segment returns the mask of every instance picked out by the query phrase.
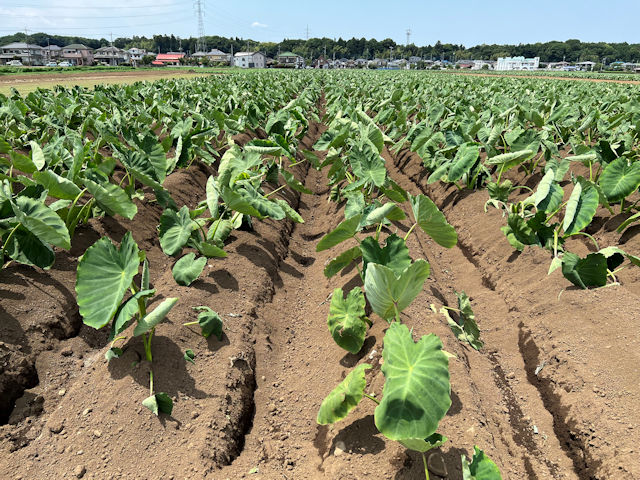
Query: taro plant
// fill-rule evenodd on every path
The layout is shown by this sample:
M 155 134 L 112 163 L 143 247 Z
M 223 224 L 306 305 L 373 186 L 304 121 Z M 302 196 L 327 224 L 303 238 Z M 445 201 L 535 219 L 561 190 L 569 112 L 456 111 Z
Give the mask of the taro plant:
M 139 250 L 129 231 L 123 238 L 119 247 L 115 246 L 109 238 L 104 237 L 89 247 L 78 263 L 76 285 L 77 300 L 80 313 L 85 324 L 99 330 L 111 323 L 109 339 L 112 345 L 106 355 L 107 360 L 122 355 L 122 349 L 115 346 L 116 342 L 126 339 L 121 333 L 135 320 L 136 324 L 133 333 L 133 337 L 142 337 L 145 360 L 150 363 L 149 376 L 149 386 L 150 396 L 142 401 L 143 405 L 157 415 L 159 411 L 170 415 L 173 407 L 172 399 L 164 392 L 154 392 L 152 341 L 156 326 L 162 322 L 178 300 L 177 298 L 166 298 L 151 312 L 147 312 L 147 303 L 156 291 L 150 288 L 149 279 L 149 266 L 144 252 Z M 139 272 L 141 277 L 139 284 L 134 281 Z M 128 290 L 132 294 L 125 299 Z

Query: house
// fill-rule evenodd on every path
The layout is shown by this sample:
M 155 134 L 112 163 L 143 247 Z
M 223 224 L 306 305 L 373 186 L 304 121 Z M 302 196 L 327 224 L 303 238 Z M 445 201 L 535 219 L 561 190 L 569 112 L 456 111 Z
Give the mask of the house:
M 242 68 L 265 68 L 266 64 L 266 56 L 260 52 L 239 52 L 234 55 L 233 63 L 234 61 L 234 66 Z
M 304 58 L 291 52 L 284 52 L 277 56 L 277 63 L 286 67 L 300 68 L 304 68 L 305 64 Z
M 112 46 L 105 47 L 98 48 L 94 53 L 94 60 L 98 62 L 112 66 L 116 66 L 120 65 L 124 63 L 129 63 L 129 53 L 125 50 Z
M 5 64 L 12 60 L 19 60 L 25 65 L 43 65 L 45 59 L 42 47 L 33 44 L 29 44 L 22 42 L 14 42 L 0 47 L 0 64 Z
M 473 62 L 473 66 L 470 68 L 473 70 L 477 70 L 488 69 L 493 70 L 495 66 L 496 62 L 492 61 L 478 60 L 474 60 Z
M 594 67 L 595 67 L 596 63 L 591 61 L 586 61 L 582 62 L 577 62 L 576 65 L 580 70 L 587 71 L 593 71 Z
M 55 45 L 50 45 L 42 48 L 45 63 L 55 61 L 57 62 L 60 58 L 62 50 L 61 46 Z
M 386 66 L 387 62 L 386 60 L 380 58 L 376 58 L 368 62 L 368 66 L 371 68 L 379 68 L 385 66 Z
M 155 57 L 156 54 L 152 52 L 148 52 L 144 49 L 141 49 L 134 47 L 127 50 L 129 56 L 129 60 L 133 67 L 137 67 L 142 61 L 142 57 L 150 55 Z
M 63 47 L 60 57 L 63 60 L 67 61 L 73 65 L 80 66 L 92 65 L 94 63 L 93 50 L 89 47 L 82 44 L 73 44 Z
M 315 60 L 312 64 L 313 68 L 320 69 L 329 69 L 330 63 L 330 61 L 326 58 L 324 56 L 320 56 L 319 58 Z
M 456 68 L 465 69 L 472 69 L 475 65 L 473 60 L 458 60 L 456 63 Z
M 571 65 L 570 63 L 565 61 L 560 61 L 562 62 L 551 62 L 547 65 L 546 69 L 560 70 L 564 70 Z
M 207 58 L 209 62 L 229 64 L 231 59 L 230 55 L 218 49 L 213 49 L 208 52 L 197 52 L 192 55 L 192 57 L 199 59 Z
M 534 70 L 538 69 L 540 61 L 540 57 L 530 58 L 526 58 L 522 56 L 517 57 L 499 57 L 497 63 L 496 70 L 501 71 L 529 70 Z
M 163 54 L 157 54 L 156 59 L 152 61 L 152 65 L 159 66 L 176 66 L 180 65 L 180 60 L 185 58 L 185 54 L 180 52 L 171 52 Z

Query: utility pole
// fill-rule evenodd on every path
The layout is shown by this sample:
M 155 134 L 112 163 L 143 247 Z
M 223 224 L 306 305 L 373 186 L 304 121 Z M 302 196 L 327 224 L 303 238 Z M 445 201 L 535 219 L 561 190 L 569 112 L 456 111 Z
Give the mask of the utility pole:
M 306 30 L 306 39 L 308 42 L 309 38 L 309 27 L 307 23 Z
M 113 47 L 113 35 L 111 31 L 110 34 L 110 46 Z
M 407 29 L 406 32 L 406 45 L 407 47 L 410 43 L 410 38 L 412 34 L 412 33 L 411 29 Z
M 27 49 L 28 62 L 31 67 L 31 54 L 29 45 L 28 40 L 28 30 L 26 26 L 25 29 L 25 42 Z

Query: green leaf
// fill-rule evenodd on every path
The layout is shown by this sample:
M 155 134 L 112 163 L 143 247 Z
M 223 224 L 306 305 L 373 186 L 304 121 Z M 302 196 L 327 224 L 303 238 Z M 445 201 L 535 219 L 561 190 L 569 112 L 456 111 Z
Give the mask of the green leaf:
M 96 329 L 102 328 L 112 319 L 119 307 L 123 297 L 138 272 L 139 264 L 138 248 L 129 231 L 123 238 L 119 248 L 115 247 L 109 238 L 104 237 L 89 247 L 78 263 L 76 285 L 77 301 L 84 323 Z
M 320 252 L 331 248 L 348 239 L 353 237 L 356 233 L 358 229 L 362 214 L 358 214 L 343 221 L 332 231 L 325 235 L 320 241 L 316 247 L 316 252 Z
M 133 333 L 134 336 L 140 336 L 154 329 L 159 323 L 163 321 L 170 310 L 174 307 L 178 300 L 178 298 L 167 298 L 151 312 L 138 321 Z
M 500 472 L 498 468 L 492 460 L 484 454 L 485 453 L 476 446 L 474 446 L 474 455 L 471 463 L 469 463 L 465 455 L 461 455 L 463 480 L 502 480 Z
M 205 306 L 200 306 L 198 307 L 193 307 L 194 310 L 202 312 L 198 316 L 198 321 L 203 337 L 207 338 L 213 333 L 221 342 L 223 333 L 223 323 L 218 313 L 214 311 L 210 308 Z
M 38 200 L 25 196 L 18 196 L 12 206 L 12 208 L 17 220 L 22 226 L 28 230 L 42 242 L 57 246 L 66 250 L 70 249 L 70 237 L 66 226 L 57 214 L 43 203 Z
M 173 402 L 171 398 L 165 393 L 159 392 L 143 400 L 142 404 L 157 416 L 159 413 L 164 413 L 168 415 L 171 415 L 173 407 Z
M 210 212 L 212 218 L 217 218 L 219 214 L 219 209 L 218 204 L 219 198 L 219 194 L 214 177 L 210 176 L 207 181 L 206 186 L 206 202 Z
M 424 259 L 419 259 L 403 271 L 399 277 L 391 269 L 385 266 L 373 263 L 369 265 L 366 272 L 364 285 L 367 298 L 374 312 L 387 321 L 394 318 L 408 306 L 421 291 L 424 281 L 428 278 L 430 271 L 429 265 Z
M 185 360 L 193 364 L 195 364 L 195 355 L 193 351 L 194 350 L 188 349 L 185 351 L 184 358 Z
M 304 186 L 301 182 L 296 179 L 292 173 L 286 170 L 282 169 L 280 172 L 285 180 L 285 181 L 289 187 L 296 191 L 307 194 L 312 194 L 313 192 Z
M 616 230 L 618 233 L 622 233 L 629 225 L 633 223 L 639 218 L 640 218 L 640 212 L 638 212 L 626 219 Z
M 393 221 L 403 220 L 406 216 L 403 210 L 394 203 L 392 201 L 370 211 L 366 216 L 362 223 L 365 226 L 377 224 L 386 219 Z
M 180 258 L 175 264 L 172 270 L 172 274 L 176 282 L 177 283 L 182 286 L 189 286 L 200 276 L 207 262 L 207 257 L 199 257 L 197 260 L 194 253 L 188 253 L 188 254 Z
M 468 296 L 463 292 L 460 293 L 456 292 L 458 299 L 458 308 L 460 311 L 460 323 L 456 322 L 451 316 L 448 309 L 444 307 L 440 309 L 440 313 L 444 315 L 452 331 L 458 340 L 467 343 L 477 350 L 480 350 L 483 346 L 483 342 L 479 339 L 480 333 Z
M 223 249 L 212 243 L 207 242 L 193 241 L 194 247 L 204 256 L 208 258 L 227 258 L 227 253 Z
M 497 155 L 490 158 L 485 161 L 485 165 L 500 165 L 503 171 L 505 171 L 513 167 L 518 165 L 532 156 L 536 153 L 534 151 L 526 149 L 524 150 Z
M 9 154 L 11 162 L 14 168 L 21 172 L 29 174 L 33 173 L 38 170 L 30 157 L 24 155 L 12 150 Z
M 303 217 L 284 200 L 279 198 L 274 200 L 282 209 L 286 213 L 286 217 L 290 219 L 296 223 L 305 223 Z
M 343 290 L 340 288 L 335 289 L 332 296 L 329 315 L 327 321 L 330 333 L 337 344 L 342 348 L 354 354 L 358 353 L 363 345 L 367 329 L 367 325 L 365 313 L 365 297 L 360 287 L 355 287 L 348 294 L 346 298 L 343 298 Z
M 164 210 L 160 219 L 160 226 L 159 230 L 160 244 L 164 253 L 171 256 L 178 254 L 187 243 L 193 231 L 197 228 L 197 224 L 191 220 L 188 207 L 185 204 L 178 213 L 171 209 Z
M 640 161 L 629 163 L 626 158 L 621 157 L 613 161 L 607 165 L 600 176 L 599 183 L 609 202 L 617 202 L 622 200 L 637 190 L 640 185 Z
M 42 149 L 39 144 L 33 141 L 30 141 L 31 151 L 31 158 L 34 165 L 38 171 L 42 170 L 46 164 L 45 156 Z
M 27 265 L 33 265 L 45 269 L 49 269 L 53 264 L 55 260 L 55 255 L 50 246 L 44 243 L 36 236 L 28 230 L 23 227 L 19 227 L 5 246 L 5 254 L 16 262 Z M 3 243 L 6 242 L 9 233 L 8 231 L 3 234 Z
M 350 372 L 345 378 L 323 401 L 320 407 L 317 417 L 317 423 L 321 425 L 331 424 L 341 420 L 347 416 L 349 412 L 356 407 L 363 397 L 364 391 L 366 387 L 365 370 L 371 369 L 372 365 L 364 363 L 359 365 Z
M 458 180 L 474 166 L 479 156 L 479 149 L 478 145 L 471 143 L 467 143 L 460 146 L 457 151 L 455 157 L 447 174 L 448 180 L 455 183 Z
M 108 361 L 115 358 L 120 358 L 124 352 L 121 348 L 117 347 L 111 347 L 105 354 L 105 359 Z
M 89 179 L 85 178 L 83 182 L 88 191 L 91 193 L 100 207 L 109 215 L 113 216 L 117 214 L 130 220 L 134 218 L 137 212 L 137 207 L 132 201 L 123 189 L 111 183 L 107 182 L 99 184 Z
M 225 204 L 229 210 L 235 211 L 247 215 L 259 218 L 263 218 L 261 214 L 250 202 L 249 199 L 239 193 L 236 192 L 225 186 L 221 191 L 221 195 Z
M 339 256 L 330 261 L 327 265 L 324 270 L 324 275 L 328 278 L 330 278 L 346 267 L 354 261 L 362 256 L 360 246 L 355 246 L 339 255 Z
M 223 247 L 225 241 L 233 230 L 233 226 L 230 220 L 224 219 L 218 219 L 212 223 L 208 230 L 207 235 L 207 240 L 220 247 Z
M 386 332 L 384 340 L 382 371 L 385 377 L 382 401 L 375 410 L 375 423 L 379 431 L 392 440 L 417 439 L 426 439 L 435 432 L 441 419 L 445 416 L 451 405 L 448 363 L 448 357 L 442 350 L 442 344 L 439 338 L 433 334 L 423 337 L 415 344 L 407 326 L 394 322 Z
M 424 439 L 403 439 L 399 441 L 402 445 L 411 450 L 417 451 L 423 453 L 425 453 L 430 450 L 441 446 L 448 440 L 447 437 L 437 433 L 435 433 Z
M 582 259 L 577 255 L 570 252 L 565 252 L 562 258 L 562 273 L 569 281 L 580 288 L 585 289 L 589 287 L 601 287 L 605 285 L 607 280 L 607 260 L 604 254 L 598 253 L 589 254 L 586 258 Z
M 599 196 L 597 190 L 589 185 L 577 182 L 567 203 L 563 225 L 566 236 L 580 231 L 590 224 L 597 210 L 599 203 Z
M 410 196 L 410 201 L 415 221 L 422 230 L 433 238 L 435 242 L 444 247 L 451 248 L 457 244 L 457 234 L 454 228 L 447 222 L 446 218 L 431 199 L 422 194 L 417 196 Z
M 395 275 L 401 275 L 403 271 L 411 265 L 411 259 L 406 242 L 395 234 L 387 236 L 385 248 L 381 248 L 374 237 L 367 237 L 361 242 L 360 249 L 362 253 L 363 261 L 363 269 L 366 274 L 367 264 L 374 263 L 383 265 L 391 269 Z
M 34 172 L 33 179 L 49 191 L 49 195 L 55 198 L 62 199 L 73 200 L 82 192 L 76 184 L 65 178 L 58 175 L 50 170 L 42 170 L 44 171 Z
M 135 314 L 139 313 L 140 310 L 139 301 L 147 298 L 155 294 L 156 290 L 152 289 L 150 290 L 143 290 L 139 291 L 121 304 L 114 316 L 110 335 L 107 341 L 113 341 L 115 337 L 125 330 Z
M 380 155 L 370 147 L 365 148 L 356 148 L 352 149 L 349 160 L 354 173 L 358 178 L 377 187 L 382 187 L 386 181 L 387 171 L 384 162 Z

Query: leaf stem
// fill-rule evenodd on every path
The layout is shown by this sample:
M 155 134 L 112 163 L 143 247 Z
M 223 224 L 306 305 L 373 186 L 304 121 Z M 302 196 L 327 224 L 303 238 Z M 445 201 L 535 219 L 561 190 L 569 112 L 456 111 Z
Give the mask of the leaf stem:
M 281 190 L 287 186 L 288 185 L 284 184 L 279 187 L 265 195 L 264 194 L 264 198 L 267 198 L 272 195 L 276 193 Z
M 374 397 L 366 393 L 363 393 L 363 396 L 373 401 L 377 404 L 380 404 L 380 401 L 379 401 Z
M 2 250 L 0 254 L 0 260 L 1 258 L 4 263 L 4 259 L 6 248 L 13 236 L 16 230 L 20 227 L 21 223 L 18 223 L 11 231 L 3 245 Z
M 427 461 L 425 453 L 422 453 L 422 457 L 423 461 L 425 476 L 426 480 L 429 480 L 429 475 Z
M 199 324 L 199 321 L 193 321 L 191 322 L 183 323 L 183 326 L 189 326 Z
M 405 243 L 407 239 L 413 231 L 417 225 L 417 223 L 414 223 L 407 233 L 404 238 Z

